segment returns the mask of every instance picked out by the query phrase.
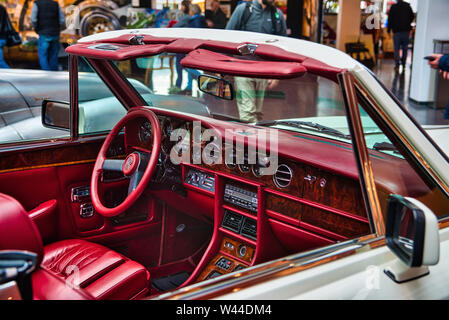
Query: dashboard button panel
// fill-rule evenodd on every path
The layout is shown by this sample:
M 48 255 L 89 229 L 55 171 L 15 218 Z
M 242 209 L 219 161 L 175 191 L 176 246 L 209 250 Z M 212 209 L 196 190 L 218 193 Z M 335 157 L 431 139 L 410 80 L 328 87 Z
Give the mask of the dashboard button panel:
M 190 169 L 187 173 L 185 179 L 185 183 L 202 189 L 210 192 L 214 192 L 215 190 L 215 179 L 214 175 L 209 174 L 198 170 Z
M 228 270 L 233 266 L 233 262 L 232 261 L 227 259 L 223 257 L 217 261 L 216 266 L 224 270 Z

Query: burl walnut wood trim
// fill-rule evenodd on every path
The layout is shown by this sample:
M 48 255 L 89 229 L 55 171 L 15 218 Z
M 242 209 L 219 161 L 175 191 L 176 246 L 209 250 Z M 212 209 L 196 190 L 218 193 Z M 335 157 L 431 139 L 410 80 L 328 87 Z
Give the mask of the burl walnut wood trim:
M 270 210 L 289 217 L 299 221 L 301 218 L 301 214 L 303 205 L 300 202 L 276 195 L 267 192 L 266 197 L 266 210 Z
M 242 263 L 231 257 L 223 254 L 217 254 L 211 261 L 209 264 L 203 271 L 200 275 L 197 281 L 198 282 L 205 280 L 210 273 L 215 270 L 221 273 L 222 274 L 227 274 L 233 272 L 238 265 L 241 265 L 245 267 L 249 267 L 243 263 Z M 227 270 L 222 269 L 218 267 L 215 264 L 223 257 L 233 262 L 232 267 Z
M 95 162 L 97 156 L 103 142 L 94 142 L 96 143 L 74 144 L 70 144 L 42 149 L 34 150 L 20 151 L 0 156 L 0 173 L 2 173 L 40 168 L 58 166 Z
M 368 222 L 364 222 L 357 220 L 332 212 L 316 208 L 310 206 L 304 205 L 302 208 L 301 217 L 301 221 L 343 236 L 349 238 L 355 238 L 360 236 L 370 234 L 370 227 Z
M 268 192 L 266 194 L 266 208 L 269 212 L 273 212 L 282 216 L 288 217 L 290 219 L 280 219 L 297 226 L 301 226 L 301 222 L 329 231 L 347 238 L 352 238 L 367 234 L 370 232 L 369 222 L 366 218 L 344 212 L 330 208 L 327 210 L 320 204 L 311 205 L 309 201 L 302 201 L 288 198 Z M 303 227 L 307 228 L 307 224 Z
M 241 172 L 238 168 L 231 169 L 224 164 L 224 156 L 221 164 L 214 164 L 210 165 L 202 164 L 201 166 L 209 170 L 230 174 L 256 182 L 263 186 L 264 188 L 276 190 L 282 193 L 314 202 L 343 211 L 366 218 L 367 214 L 364 204 L 359 181 L 343 176 L 322 170 L 309 165 L 299 163 L 283 158 L 279 158 L 279 164 L 286 164 L 291 168 L 294 174 L 292 181 L 286 188 L 280 188 L 275 185 L 272 175 L 268 175 L 257 177 L 253 174 L 252 170 L 246 173 Z
M 222 241 L 221 248 L 222 251 L 230 255 L 246 262 L 250 265 L 254 256 L 255 249 L 247 244 L 245 244 L 239 241 L 232 239 L 228 237 L 224 237 Z M 239 248 L 241 245 L 245 245 L 247 249 L 246 255 L 242 257 L 238 252 Z M 229 248 L 225 246 L 226 241 L 234 246 L 234 249 Z
M 91 137 L 81 138 L 75 142 L 62 140 L 55 143 L 49 142 L 42 144 L 38 144 L 33 148 L 25 148 L 18 146 L 12 150 L 0 152 L 0 174 L 10 172 L 50 167 L 62 166 L 95 162 L 105 138 L 104 136 Z M 108 152 L 107 156 L 111 158 L 120 157 L 124 151 L 124 136 L 119 134 L 114 140 Z M 111 149 L 120 150 L 119 154 L 110 154 Z

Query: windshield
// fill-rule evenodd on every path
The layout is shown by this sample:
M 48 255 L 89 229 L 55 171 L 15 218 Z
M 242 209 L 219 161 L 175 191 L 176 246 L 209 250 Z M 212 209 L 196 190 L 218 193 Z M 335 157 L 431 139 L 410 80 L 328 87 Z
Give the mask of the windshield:
M 230 82 L 234 93 L 232 100 L 223 99 L 201 92 L 198 88 L 197 79 L 200 74 L 209 74 L 201 70 L 182 68 L 178 64 L 183 55 L 163 54 L 155 56 L 122 61 L 115 63 L 120 72 L 130 81 L 138 81 L 148 87 L 152 94 L 143 94 L 142 97 L 153 106 L 171 106 L 185 112 L 186 102 L 196 101 L 198 107 L 201 105 L 209 110 L 212 115 L 219 116 L 231 121 L 238 121 L 253 124 L 267 120 L 274 120 L 323 116 L 345 116 L 339 85 L 327 79 L 309 74 L 289 80 L 263 79 L 212 74 Z M 296 131 L 298 128 L 288 128 Z M 170 95 L 170 101 L 166 97 Z
M 195 69 L 183 68 L 179 63 L 185 55 L 179 54 L 164 53 L 159 55 L 113 62 L 119 71 L 139 93 L 149 106 L 159 107 L 184 112 L 210 116 L 223 120 L 270 127 L 301 133 L 319 136 L 351 144 L 350 134 L 340 86 L 336 83 L 326 78 L 307 73 L 301 76 L 290 79 L 265 79 L 235 76 L 223 74 L 214 74 Z M 362 121 L 366 130 L 365 134 L 369 136 L 368 148 L 395 156 L 399 156 L 394 149 L 389 148 L 389 141 L 369 117 L 364 117 L 362 113 Z M 200 75 L 207 75 L 224 81 L 230 84 L 232 92 L 231 99 L 218 97 L 201 91 L 197 80 Z

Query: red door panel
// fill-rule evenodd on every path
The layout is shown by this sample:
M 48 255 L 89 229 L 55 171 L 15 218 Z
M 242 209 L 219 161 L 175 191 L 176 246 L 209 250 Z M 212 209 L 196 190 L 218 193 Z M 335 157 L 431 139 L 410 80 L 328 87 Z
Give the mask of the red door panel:
M 80 217 L 81 206 L 90 203 L 90 196 L 79 202 L 72 201 L 71 192 L 74 187 L 89 187 L 94 162 L 104 138 L 88 138 L 77 142 L 60 142 L 49 144 L 42 144 L 33 149 L 16 146 L 14 151 L 9 150 L 4 152 L 0 151 L 0 192 L 7 194 L 17 199 L 24 207 L 29 212 L 37 208 L 41 210 L 38 220 L 38 226 L 46 243 L 67 238 L 86 238 L 112 245 L 116 242 L 122 244 L 134 239 L 136 227 L 146 235 L 146 231 L 160 235 L 161 215 L 153 197 L 147 195 L 129 211 L 129 216 L 121 217 L 120 224 L 114 224 L 112 219 L 106 219 L 96 213 L 89 217 Z M 101 194 L 110 202 L 120 199 L 122 191 L 127 189 L 127 181 L 102 183 Z M 55 208 L 51 210 L 43 209 L 51 201 L 56 201 Z M 123 142 L 118 141 L 116 145 L 122 146 Z M 142 216 L 146 216 L 147 220 L 143 220 Z M 117 148 L 114 144 L 111 148 Z

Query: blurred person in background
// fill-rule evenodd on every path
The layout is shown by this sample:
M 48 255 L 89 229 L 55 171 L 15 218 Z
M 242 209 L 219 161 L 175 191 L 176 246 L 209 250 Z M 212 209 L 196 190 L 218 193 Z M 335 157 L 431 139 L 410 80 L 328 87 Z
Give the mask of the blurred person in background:
M 190 18 L 188 23 L 188 27 L 193 28 L 203 28 L 207 27 L 207 24 L 206 24 L 204 15 L 202 15 L 201 9 L 199 5 L 195 4 L 191 4 L 189 7 L 189 14 Z
M 274 6 L 274 0 L 254 0 L 241 3 L 236 8 L 226 26 L 226 29 L 231 30 L 237 30 L 257 32 L 282 36 L 286 36 L 286 22 L 283 13 Z
M 4 59 L 3 53 L 3 49 L 4 47 L 7 43 L 7 38 L 9 33 L 8 26 L 8 22 L 10 26 L 11 25 L 10 23 L 8 14 L 5 8 L 1 3 L 0 6 L 0 68 L 10 68 L 9 66 Z
M 184 0 L 181 2 L 180 9 L 182 13 L 182 14 L 179 18 L 177 23 L 172 27 L 176 28 L 183 27 L 188 27 L 190 18 L 189 12 L 190 4 L 190 0 Z M 185 55 L 181 53 L 177 53 L 176 56 L 176 64 L 177 78 L 175 84 L 175 88 L 171 88 L 171 93 L 177 93 L 182 90 L 181 89 L 183 77 L 183 68 L 180 63 L 180 62 Z
M 391 6 L 388 16 L 388 24 L 387 29 L 389 33 L 393 32 L 394 51 L 395 63 L 395 71 L 398 72 L 400 64 L 402 65 L 403 69 L 405 69 L 406 65 L 410 35 L 410 32 L 412 28 L 411 25 L 415 17 L 413 12 L 409 3 L 405 2 L 402 0 L 397 0 L 397 3 Z M 402 48 L 402 57 L 399 53 Z
M 206 28 L 207 26 L 204 15 L 202 15 L 200 7 L 196 4 L 191 4 L 189 7 L 189 15 L 190 17 L 188 25 L 189 28 Z M 193 69 L 185 68 L 188 73 L 188 81 L 187 85 L 185 89 L 180 91 L 179 93 L 185 95 L 192 95 L 193 80 L 198 78 L 200 72 Z
M 205 15 L 207 26 L 210 28 L 220 29 L 224 29 L 226 26 L 226 16 L 220 7 L 220 1 L 218 0 L 210 0 L 206 2 L 206 6 Z
M 183 0 L 180 5 L 180 9 L 181 13 L 180 18 L 179 16 L 177 23 L 172 27 L 187 27 L 189 23 L 190 17 L 189 12 L 189 8 L 191 3 L 190 0 Z
M 433 59 L 428 62 L 431 67 L 432 68 L 438 70 L 442 75 L 444 79 L 449 80 L 449 54 L 432 54 L 431 56 Z M 444 118 L 445 119 L 449 119 L 449 102 L 448 102 L 443 116 Z
M 59 41 L 61 29 L 64 27 L 65 23 L 64 13 L 57 2 L 52 0 L 36 0 L 33 4 L 31 15 L 31 21 L 34 29 L 39 36 L 38 43 L 38 48 L 39 62 L 42 70 L 58 71 L 58 56 L 60 45 Z
M 236 30 L 249 31 L 277 35 L 286 36 L 286 23 L 282 12 L 274 6 L 274 0 L 254 0 L 251 2 L 245 2 L 238 5 L 234 11 L 225 28 L 229 30 Z M 267 89 L 271 90 L 277 85 L 278 81 L 274 80 L 240 77 L 234 77 L 234 81 L 236 94 L 236 98 L 240 120 L 252 124 L 259 122 L 263 119 L 263 103 Z M 251 57 L 246 58 L 251 60 Z

